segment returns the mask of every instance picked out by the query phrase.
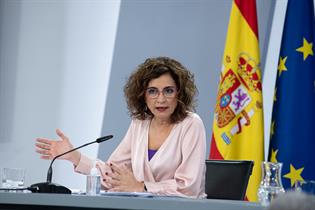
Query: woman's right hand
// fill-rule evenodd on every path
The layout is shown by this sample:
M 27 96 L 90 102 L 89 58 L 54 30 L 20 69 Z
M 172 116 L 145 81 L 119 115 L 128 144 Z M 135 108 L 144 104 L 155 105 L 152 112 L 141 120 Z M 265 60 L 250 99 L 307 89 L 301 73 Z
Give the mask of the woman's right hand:
M 63 132 L 59 129 L 57 129 L 56 131 L 57 135 L 61 138 L 59 140 L 55 140 L 44 138 L 38 138 L 37 137 L 35 147 L 36 145 L 36 152 L 40 154 L 41 154 L 41 158 L 44 159 L 50 160 L 57 156 L 58 155 L 70 150 L 73 149 L 73 146 L 69 140 L 69 138 L 65 136 Z M 72 152 L 67 154 L 60 157 L 60 159 L 63 159 L 71 161 L 75 166 L 78 165 L 80 159 L 80 155 L 81 155 L 79 151 L 74 151 Z

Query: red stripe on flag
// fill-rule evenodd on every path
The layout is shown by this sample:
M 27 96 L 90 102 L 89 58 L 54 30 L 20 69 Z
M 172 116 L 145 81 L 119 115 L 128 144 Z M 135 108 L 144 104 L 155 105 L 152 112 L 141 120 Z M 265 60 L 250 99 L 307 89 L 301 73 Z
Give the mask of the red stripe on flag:
M 255 34 L 258 41 L 258 28 L 256 12 L 256 1 L 254 0 L 234 0 L 235 3 L 239 9 L 241 13 L 251 28 Z
M 217 147 L 216 142 L 216 141 L 213 134 L 212 133 L 211 148 L 209 158 L 210 159 L 224 159 L 222 155 L 220 153 Z

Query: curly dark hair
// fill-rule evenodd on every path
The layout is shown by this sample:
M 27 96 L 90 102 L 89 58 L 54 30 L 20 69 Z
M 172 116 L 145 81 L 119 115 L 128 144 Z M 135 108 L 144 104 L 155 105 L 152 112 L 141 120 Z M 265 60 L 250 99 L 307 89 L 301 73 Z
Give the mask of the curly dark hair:
M 135 118 L 141 120 L 143 120 L 154 117 L 152 113 L 147 107 L 145 100 L 145 92 L 147 88 L 150 81 L 159 77 L 165 74 L 170 74 L 174 80 L 176 84 L 178 91 L 177 99 L 178 101 L 177 106 L 171 116 L 171 122 L 174 123 L 181 121 L 186 117 L 189 111 L 195 111 L 195 102 L 194 98 L 198 91 L 194 83 L 194 75 L 180 63 L 173 59 L 166 57 L 157 57 L 155 58 L 150 58 L 146 59 L 144 63 L 140 64 L 136 70 L 131 74 L 124 87 L 124 91 L 126 100 L 130 115 Z

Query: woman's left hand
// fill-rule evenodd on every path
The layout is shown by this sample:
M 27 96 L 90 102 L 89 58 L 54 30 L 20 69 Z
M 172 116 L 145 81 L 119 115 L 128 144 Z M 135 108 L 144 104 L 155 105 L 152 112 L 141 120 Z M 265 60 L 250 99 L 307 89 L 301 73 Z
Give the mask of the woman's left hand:
M 118 166 L 117 164 L 111 163 L 109 165 L 112 171 L 112 173 L 108 173 L 107 176 L 111 178 L 110 179 L 106 179 L 106 183 L 110 184 L 113 187 L 109 190 L 111 191 L 130 192 L 143 192 L 144 190 L 144 183 L 142 182 L 137 181 L 133 174 L 133 173 L 126 165 L 122 165 Z

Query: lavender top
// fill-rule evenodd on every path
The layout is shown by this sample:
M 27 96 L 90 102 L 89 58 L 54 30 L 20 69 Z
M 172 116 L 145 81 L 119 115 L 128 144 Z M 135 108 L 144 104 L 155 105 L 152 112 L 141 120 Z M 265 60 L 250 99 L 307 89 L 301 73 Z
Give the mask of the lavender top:
M 154 155 L 157 151 L 158 150 L 154 150 L 148 149 L 148 154 L 149 162 L 151 160 Z

